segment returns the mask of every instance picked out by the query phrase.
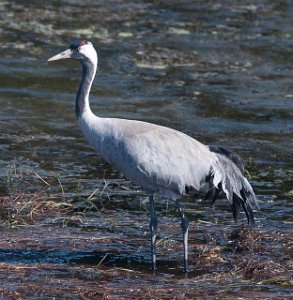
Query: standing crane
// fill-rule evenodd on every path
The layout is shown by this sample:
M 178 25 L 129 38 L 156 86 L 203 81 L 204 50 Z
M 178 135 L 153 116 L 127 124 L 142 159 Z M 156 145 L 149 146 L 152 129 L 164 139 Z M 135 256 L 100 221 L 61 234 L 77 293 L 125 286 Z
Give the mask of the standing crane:
M 87 140 L 103 158 L 118 169 L 129 179 L 145 190 L 149 197 L 151 219 L 149 224 L 151 235 L 151 257 L 152 269 L 156 270 L 156 247 L 157 219 L 154 200 L 154 194 L 158 193 L 176 202 L 181 216 L 181 225 L 183 236 L 184 264 L 184 272 L 188 267 L 188 236 L 189 222 L 180 204 L 179 198 L 189 193 L 199 194 L 203 193 L 214 202 L 220 192 L 224 194 L 230 203 L 235 221 L 239 216 L 241 206 L 244 210 L 249 224 L 254 222 L 253 208 L 257 206 L 256 197 L 250 184 L 243 174 L 242 165 L 238 156 L 222 147 L 208 146 L 181 132 L 170 128 L 141 121 L 116 118 L 102 118 L 97 116 L 91 111 L 89 101 L 89 93 L 97 70 L 98 56 L 91 42 L 82 40 L 71 44 L 69 49 L 50 58 L 49 61 L 71 58 L 79 61 L 82 66 L 82 79 L 76 96 L 75 109 L 77 121 Z

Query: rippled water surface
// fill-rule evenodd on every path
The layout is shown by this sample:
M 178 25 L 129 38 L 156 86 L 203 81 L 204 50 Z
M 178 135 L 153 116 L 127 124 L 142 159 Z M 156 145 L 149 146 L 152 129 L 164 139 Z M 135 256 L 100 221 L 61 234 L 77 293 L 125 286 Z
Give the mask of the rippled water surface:
M 0 1 L 0 153 L 0 217 L 2 237 L 0 243 L 1 297 L 42 298 L 107 299 L 193 299 L 230 299 L 240 297 L 254 299 L 292 299 L 292 280 L 293 126 L 293 29 L 293 7 L 290 0 L 226 1 L 47 1 Z M 220 200 L 214 210 L 207 202 L 191 198 L 183 200 L 191 225 L 190 241 L 191 271 L 187 278 L 182 275 L 179 219 L 172 202 L 156 197 L 159 217 L 158 273 L 154 277 L 149 269 L 149 209 L 144 193 L 98 156 L 87 144 L 76 124 L 74 109 L 74 100 L 81 74 L 80 66 L 71 60 L 47 64 L 48 57 L 66 49 L 75 38 L 92 40 L 99 53 L 99 70 L 91 92 L 91 109 L 100 116 L 128 118 L 148 121 L 178 129 L 208 144 L 222 145 L 235 151 L 243 157 L 249 173 L 250 181 L 259 199 L 261 211 L 256 213 L 257 226 L 254 231 L 234 225 L 231 212 L 225 200 Z

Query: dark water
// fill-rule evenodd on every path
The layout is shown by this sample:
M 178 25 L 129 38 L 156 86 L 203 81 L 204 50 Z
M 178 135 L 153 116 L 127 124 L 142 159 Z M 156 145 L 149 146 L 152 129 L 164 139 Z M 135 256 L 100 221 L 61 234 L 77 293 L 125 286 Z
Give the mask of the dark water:
M 293 101 L 292 67 L 293 63 L 293 7 L 290 0 L 231 1 L 79 1 L 69 0 L 44 3 L 39 1 L 0 1 L 0 8 L 0 152 L 0 196 L 16 199 L 21 193 L 27 202 L 49 199 L 74 205 L 91 213 L 80 222 L 75 220 L 73 225 L 66 219 L 64 225 L 56 216 L 50 215 L 32 228 L 38 239 L 44 234 L 41 225 L 61 222 L 63 226 L 49 235 L 51 241 L 58 235 L 75 235 L 77 246 L 72 254 L 70 245 L 63 251 L 58 241 L 52 245 L 33 243 L 12 254 L 4 248 L 0 250 L 1 261 L 18 264 L 31 264 L 43 262 L 60 263 L 81 258 L 81 269 L 92 263 L 86 257 L 100 258 L 94 251 L 119 253 L 114 263 L 139 275 L 130 277 L 118 269 L 102 276 L 101 282 L 116 277 L 115 285 L 124 285 L 117 278 L 126 275 L 133 290 L 139 284 L 150 288 L 154 285 L 148 267 L 148 209 L 143 193 L 97 156 L 87 144 L 76 124 L 74 112 L 74 98 L 80 78 L 80 65 L 71 61 L 48 64 L 47 59 L 67 47 L 74 38 L 90 39 L 95 45 L 99 54 L 99 72 L 91 92 L 91 103 L 93 111 L 101 116 L 139 119 L 176 128 L 206 143 L 226 146 L 240 154 L 246 163 L 252 185 L 260 201 L 261 210 L 256 216 L 259 230 L 265 235 L 275 231 L 288 233 L 292 229 L 293 179 Z M 184 201 L 189 217 L 196 227 L 191 235 L 195 244 L 209 232 L 225 231 L 224 225 L 232 226 L 232 216 L 224 200 L 215 209 L 217 227 L 211 217 L 211 209 L 207 203 L 189 199 Z M 210 292 L 207 297 L 213 298 L 215 289 L 224 289 L 223 283 L 213 281 L 199 282 L 196 276 L 206 271 L 194 272 L 194 278 L 186 282 L 175 270 L 180 262 L 181 252 L 180 245 L 168 253 L 170 261 L 159 260 L 163 273 L 157 277 L 163 279 L 161 288 L 167 287 L 161 295 L 170 299 L 168 279 L 177 276 L 175 287 L 188 290 L 194 279 L 198 289 L 203 288 Z M 284 297 L 288 295 L 288 285 L 255 285 L 237 280 L 231 283 L 232 297 L 243 296 L 246 290 L 269 291 L 269 295 Z M 164 200 L 158 204 L 161 228 L 160 237 L 177 234 L 179 227 L 172 229 L 177 220 L 173 206 Z M 98 235 L 103 232 L 109 240 L 110 245 L 87 244 L 83 236 Z M 84 285 L 86 280 L 75 273 L 71 286 Z M 2 230 L 11 230 L 12 222 L 1 216 Z M 28 255 L 25 251 L 41 246 L 44 251 Z M 129 294 L 121 293 L 116 289 L 113 296 L 131 298 Z M 25 228 L 20 227 L 22 235 L 29 234 Z M 4 289 L 14 289 L 8 281 Z M 267 295 L 258 294 L 259 299 L 266 299 Z M 150 298 L 160 297 L 150 292 Z M 55 252 L 46 253 L 52 246 Z M 111 266 L 111 255 L 106 259 Z M 72 233 L 71 228 L 81 228 Z M 93 199 L 94 204 L 87 204 Z

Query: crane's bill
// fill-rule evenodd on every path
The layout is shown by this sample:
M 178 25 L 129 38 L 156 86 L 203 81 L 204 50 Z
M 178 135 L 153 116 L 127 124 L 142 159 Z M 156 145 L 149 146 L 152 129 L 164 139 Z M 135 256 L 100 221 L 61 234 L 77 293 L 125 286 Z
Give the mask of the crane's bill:
M 68 49 L 48 59 L 48 61 L 53 61 L 63 59 L 71 58 L 72 50 L 70 49 Z

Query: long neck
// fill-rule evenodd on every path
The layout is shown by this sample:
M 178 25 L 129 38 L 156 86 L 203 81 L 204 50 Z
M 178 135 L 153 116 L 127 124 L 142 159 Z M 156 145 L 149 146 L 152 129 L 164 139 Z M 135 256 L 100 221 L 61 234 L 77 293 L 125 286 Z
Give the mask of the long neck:
M 81 61 L 82 67 L 82 80 L 77 93 L 76 98 L 76 102 L 75 106 L 76 116 L 78 118 L 80 118 L 85 111 L 90 111 L 89 100 L 89 94 L 91 87 L 93 81 L 96 73 L 97 65 L 95 64 L 90 61 Z

